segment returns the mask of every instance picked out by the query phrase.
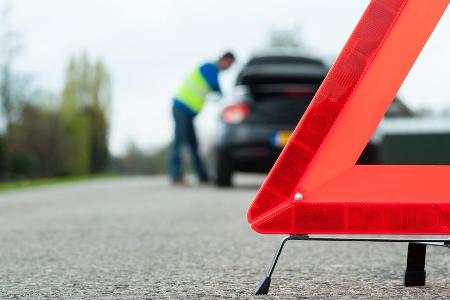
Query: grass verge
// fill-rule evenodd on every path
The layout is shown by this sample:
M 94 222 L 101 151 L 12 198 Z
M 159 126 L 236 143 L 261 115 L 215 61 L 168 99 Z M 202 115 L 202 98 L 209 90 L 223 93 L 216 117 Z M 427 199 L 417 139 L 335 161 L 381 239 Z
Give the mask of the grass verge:
M 119 175 L 109 174 L 101 174 L 99 175 L 94 175 L 80 176 L 68 177 L 56 178 L 44 179 L 22 180 L 0 183 L 0 193 L 5 192 L 20 190 L 33 188 L 47 186 L 58 185 L 63 184 L 74 183 L 84 181 L 113 178 L 117 177 Z

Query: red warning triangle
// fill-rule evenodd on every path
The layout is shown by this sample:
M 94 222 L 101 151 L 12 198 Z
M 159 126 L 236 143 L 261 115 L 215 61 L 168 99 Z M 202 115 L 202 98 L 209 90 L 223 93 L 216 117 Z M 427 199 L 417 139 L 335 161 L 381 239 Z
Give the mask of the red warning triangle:
M 450 0 L 372 0 L 366 11 L 293 134 L 289 142 L 258 193 L 248 212 L 248 221 L 256 232 L 270 234 L 402 234 L 406 235 L 421 234 L 425 235 L 450 234 L 450 166 L 355 166 L 356 162 L 388 108 L 449 4 Z

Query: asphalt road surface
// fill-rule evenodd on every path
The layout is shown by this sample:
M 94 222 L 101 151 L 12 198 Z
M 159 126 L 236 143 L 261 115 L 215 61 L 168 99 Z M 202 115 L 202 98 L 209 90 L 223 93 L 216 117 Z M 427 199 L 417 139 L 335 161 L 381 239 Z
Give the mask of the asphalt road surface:
M 422 288 L 403 288 L 402 283 L 406 257 L 406 244 L 337 243 L 324 242 L 293 242 L 288 245 L 275 272 L 269 297 L 253 296 L 256 285 L 260 280 L 280 240 L 280 236 L 260 236 L 250 230 L 245 218 L 246 210 L 260 182 L 260 178 L 241 177 L 237 188 L 230 190 L 219 190 L 212 187 L 171 187 L 164 178 L 140 177 L 136 178 L 103 180 L 0 194 L 0 299 L 159 299 L 236 298 L 240 299 L 357 298 L 364 299 L 371 298 L 450 299 L 450 251 L 445 248 L 430 248 L 427 261 L 428 285 Z

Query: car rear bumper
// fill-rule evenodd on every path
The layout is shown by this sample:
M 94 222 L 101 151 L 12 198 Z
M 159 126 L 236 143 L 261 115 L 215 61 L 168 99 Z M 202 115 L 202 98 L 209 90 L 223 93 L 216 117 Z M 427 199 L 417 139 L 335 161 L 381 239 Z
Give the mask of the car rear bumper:
M 292 131 L 294 126 L 272 126 L 263 124 L 259 125 L 241 124 L 237 126 L 229 125 L 224 125 L 216 145 L 217 150 L 227 155 L 231 161 L 235 170 L 246 172 L 268 172 L 271 168 L 282 151 L 283 147 L 275 145 L 273 137 L 277 132 L 288 131 Z

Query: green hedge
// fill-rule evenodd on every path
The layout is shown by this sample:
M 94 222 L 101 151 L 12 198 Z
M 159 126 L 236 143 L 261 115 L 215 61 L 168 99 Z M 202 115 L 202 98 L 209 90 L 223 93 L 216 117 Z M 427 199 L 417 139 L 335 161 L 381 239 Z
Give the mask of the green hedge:
M 429 133 L 425 134 L 406 134 L 386 135 L 380 148 L 380 156 L 382 164 L 415 165 L 420 165 L 424 164 L 431 165 L 450 165 L 450 134 L 444 133 Z
M 5 147 L 4 137 L 2 136 L 0 136 L 0 180 L 2 180 L 4 176 L 5 172 L 5 151 L 4 147 Z
M 11 160 L 11 169 L 12 177 L 15 179 L 31 178 L 35 177 L 36 173 L 36 161 L 30 155 L 22 153 L 16 153 L 12 155 Z

